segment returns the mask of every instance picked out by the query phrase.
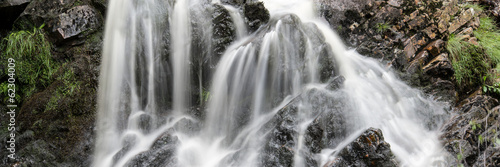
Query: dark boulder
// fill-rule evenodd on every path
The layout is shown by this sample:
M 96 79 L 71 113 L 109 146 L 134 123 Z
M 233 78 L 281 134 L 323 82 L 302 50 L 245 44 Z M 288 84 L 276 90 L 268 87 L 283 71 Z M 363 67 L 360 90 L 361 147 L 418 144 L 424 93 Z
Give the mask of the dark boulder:
M 336 159 L 326 164 L 325 167 L 344 167 L 357 166 L 362 167 L 362 166 L 385 167 L 394 167 L 398 166 L 398 163 L 390 148 L 390 145 L 385 141 L 382 133 L 380 129 L 370 128 L 363 133 L 357 138 L 337 153 Z
M 251 1 L 249 0 L 222 0 L 220 1 L 224 4 L 229 4 L 235 6 L 241 6 L 247 2 L 245 1 Z
M 228 45 L 233 42 L 236 37 L 236 28 L 229 13 L 223 6 L 219 5 L 215 4 L 217 5 L 214 5 L 214 12 L 212 13 L 213 33 L 212 41 L 214 46 L 214 51 L 215 55 L 222 55 Z
M 137 155 L 124 166 L 175 166 L 175 162 L 176 163 L 174 154 L 179 143 L 178 138 L 170 133 L 173 131 L 167 131 L 154 142 L 150 149 Z
M 45 24 L 45 30 L 49 32 L 50 41 L 59 45 L 63 44 L 68 45 L 76 45 L 81 44 L 84 42 L 83 38 L 88 36 L 101 28 L 103 24 L 103 15 L 93 7 L 89 1 L 63 0 L 64 1 L 44 0 L 34 0 L 29 4 L 21 15 L 15 20 L 13 27 L 17 30 L 30 30 L 34 27 L 39 27 L 43 24 Z
M 269 11 L 267 10 L 262 2 L 250 2 L 244 4 L 243 9 L 244 15 L 250 32 L 255 32 L 260 26 L 265 24 L 269 21 L 270 17 Z
M 5 29 L 9 30 L 11 29 L 14 22 L 17 18 L 24 10 L 31 0 L 0 0 L 0 17 L 1 15 L 0 19 L 0 29 Z
M 49 25 L 50 31 L 51 34 L 56 41 L 59 42 L 66 40 L 83 37 L 96 31 L 101 26 L 102 22 L 100 16 L 94 8 L 85 4 L 84 6 L 78 6 L 74 7 L 63 13 L 57 16 L 56 20 L 54 20 L 53 24 Z M 84 42 L 80 40 L 72 44 L 78 44 Z

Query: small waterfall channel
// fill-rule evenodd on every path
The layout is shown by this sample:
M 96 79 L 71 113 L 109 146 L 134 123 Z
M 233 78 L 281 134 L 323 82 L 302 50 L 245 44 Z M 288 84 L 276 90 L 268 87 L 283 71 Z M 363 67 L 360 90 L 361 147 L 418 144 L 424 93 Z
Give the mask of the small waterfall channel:
M 110 0 L 106 24 L 98 103 L 97 138 L 93 166 L 99 167 L 124 166 L 234 167 L 275 166 L 322 166 L 334 160 L 340 150 L 369 127 L 381 129 L 400 165 L 417 167 L 438 166 L 446 162 L 438 139 L 440 122 L 447 106 L 432 100 L 398 79 L 393 72 L 376 60 L 361 55 L 352 50 L 347 50 L 335 32 L 316 14 L 314 1 L 305 0 L 262 0 L 271 17 L 268 23 L 262 26 L 255 32 L 249 34 L 241 8 L 222 4 L 218 1 L 186 0 Z M 217 48 L 212 17 L 216 12 L 216 6 L 222 7 L 228 12 L 233 24 L 235 40 L 219 54 L 211 51 Z

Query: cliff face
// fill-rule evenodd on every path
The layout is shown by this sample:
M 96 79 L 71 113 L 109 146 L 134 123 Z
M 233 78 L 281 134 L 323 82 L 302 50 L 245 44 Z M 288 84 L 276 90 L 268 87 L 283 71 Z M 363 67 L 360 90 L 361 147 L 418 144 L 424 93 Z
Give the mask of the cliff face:
M 2 21 L 2 26 L 0 32 L 2 40 L 0 75 L 2 82 L 8 80 L 6 58 L 12 58 L 16 60 L 16 104 L 18 105 L 16 113 L 16 143 L 15 160 L 7 157 L 8 151 L 1 151 L 2 160 L 0 164 L 9 165 L 17 164 L 32 166 L 89 166 L 93 147 L 97 82 L 102 42 L 105 6 L 106 2 L 72 0 L 59 1 L 45 0 L 19 1 L 14 0 L 0 2 L 0 11 L 4 12 L 4 8 L 10 9 L 7 21 Z M 9 134 L 6 130 L 9 117 L 6 113 L 7 111 L 5 98 L 6 94 L 2 93 L 0 124 L 2 141 L 6 141 Z M 23 47 L 31 44 L 38 48 L 32 51 Z M 8 48 L 10 43 L 16 43 L 18 48 Z M 8 143 L 2 142 L 1 147 L 6 149 Z M 40 43 L 47 43 L 47 45 L 40 45 Z M 40 52 L 44 49 L 48 52 Z M 27 70 L 31 68 L 37 70 Z
M 444 125 L 442 139 L 445 148 L 450 154 L 449 161 L 451 166 L 463 165 L 468 166 L 494 166 L 500 162 L 498 150 L 499 140 L 498 100 L 499 94 L 495 91 L 498 87 L 498 63 L 496 59 L 500 52 L 489 47 L 493 46 L 498 47 L 499 7 L 500 1 L 485 1 L 481 0 L 465 2 L 453 0 L 423 1 L 413 0 L 397 0 L 381 1 L 369 0 L 356 3 L 337 1 L 320 1 L 322 5 L 321 12 L 331 25 L 343 38 L 345 43 L 362 54 L 378 59 L 399 72 L 401 78 L 411 85 L 420 88 L 426 93 L 439 101 L 447 102 L 452 106 L 451 117 Z
M 458 0 L 437 0 L 431 1 L 409 0 L 316 0 L 322 15 L 341 36 L 346 44 L 362 54 L 379 60 L 399 73 L 401 78 L 411 85 L 420 88 L 428 95 L 454 106 L 450 111 L 451 119 L 444 125 L 442 139 L 446 150 L 450 153 L 449 161 L 467 166 L 490 164 L 499 164 L 500 155 L 498 149 L 500 134 L 498 113 L 500 109 L 497 98 L 500 97 L 496 68 L 498 62 L 496 58 L 495 43 L 490 41 L 497 28 L 485 27 L 486 23 L 498 27 L 500 20 L 500 0 L 477 0 L 466 3 Z M 23 71 L 19 69 L 17 85 L 18 89 L 16 121 L 16 160 L 10 159 L 6 151 L 0 151 L 1 164 L 10 165 L 18 164 L 32 166 L 90 166 L 94 144 L 96 96 L 103 37 L 103 29 L 107 4 L 107 0 L 0 0 L 0 37 L 6 39 L 1 42 L 0 78 L 2 82 L 8 79 L 6 60 L 14 54 L 8 50 L 9 42 L 31 39 L 31 34 L 41 34 L 47 43 L 48 54 L 42 50 L 19 54 L 15 61 L 28 62 L 44 67 L 37 71 Z M 218 15 L 213 17 L 213 23 L 219 25 L 215 27 L 217 44 L 213 52 L 217 54 L 234 40 L 234 28 L 226 11 L 221 8 L 215 8 L 220 11 Z M 234 0 L 222 2 L 241 7 L 244 11 L 250 31 L 254 31 L 269 20 L 269 14 L 260 3 Z M 0 85 L 2 90 L 0 109 L 0 129 L 1 147 L 6 148 L 10 132 L 6 131 L 10 117 L 7 113 L 4 85 Z M 341 162 L 331 162 L 331 166 L 361 162 L 366 160 L 352 159 L 360 150 L 345 149 Z M 385 163 L 397 164 L 383 143 L 384 148 L 373 150 L 383 151 Z M 383 142 L 382 132 L 373 129 L 366 132 L 365 136 L 374 134 Z M 37 61 L 41 55 L 49 56 L 43 61 Z M 310 141 L 315 141 L 313 134 Z

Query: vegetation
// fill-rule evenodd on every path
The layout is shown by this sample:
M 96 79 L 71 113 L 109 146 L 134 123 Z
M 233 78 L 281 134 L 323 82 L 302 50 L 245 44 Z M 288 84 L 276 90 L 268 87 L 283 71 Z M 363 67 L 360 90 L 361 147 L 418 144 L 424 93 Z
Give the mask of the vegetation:
M 447 48 L 451 56 L 452 65 L 455 70 L 455 78 L 458 84 L 461 88 L 466 89 L 476 87 L 484 84 L 483 80 L 477 79 L 477 76 L 487 76 L 488 72 L 490 69 L 490 61 L 488 56 L 484 54 L 484 50 L 479 46 L 474 45 L 464 41 L 462 37 L 457 37 L 452 34 L 449 38 Z
M 375 29 L 376 27 L 376 31 L 379 33 L 382 33 L 386 31 L 390 28 L 389 24 L 385 23 L 377 23 Z
M 82 82 L 78 81 L 73 71 L 69 69 L 65 71 L 65 73 L 58 77 L 57 76 L 57 81 L 63 84 L 62 86 L 58 86 L 56 90 L 55 89 L 55 94 L 51 97 L 48 103 L 45 108 L 45 112 L 50 111 L 55 111 L 59 105 L 60 101 L 64 98 L 72 97 L 80 89 L 81 83 Z
M 448 40 L 447 49 L 451 56 L 453 68 L 455 69 L 455 78 L 459 86 L 462 90 L 471 89 L 483 85 L 483 91 L 486 92 L 500 95 L 500 83 L 492 83 L 492 76 L 489 71 L 494 67 L 500 69 L 498 65 L 500 64 L 500 32 L 492 19 L 488 17 L 480 17 L 480 27 L 476 30 L 474 30 L 474 35 L 478 40 L 478 46 L 465 41 L 463 41 L 463 37 L 451 34 Z M 469 5 L 464 6 L 479 11 L 483 11 L 482 7 L 478 5 Z M 484 79 L 477 79 L 478 76 L 482 76 Z
M 21 89 L 16 91 L 22 97 L 27 97 L 31 95 L 39 89 L 48 86 L 53 80 L 53 75 L 57 70 L 60 65 L 52 59 L 51 48 L 51 44 L 47 41 L 42 29 L 43 25 L 41 27 L 35 28 L 31 31 L 18 31 L 12 33 L 5 38 L 6 44 L 2 47 L 5 50 L 4 55 L 0 61 L 2 64 L 6 64 L 7 58 L 12 58 L 16 60 L 15 68 L 16 70 L 15 75 L 17 87 Z M 1 73 L 6 73 L 6 71 L 2 71 Z
M 485 50 L 486 54 L 489 55 L 495 64 L 499 64 L 500 62 L 500 33 L 497 28 L 495 24 L 494 20 L 488 17 L 484 17 L 480 18 L 480 26 L 475 32 L 474 30 L 474 35 L 479 41 L 480 46 L 482 46 Z
M 467 8 L 471 8 L 475 10 L 473 11 L 481 11 L 479 12 L 484 11 L 484 8 L 481 6 L 477 4 L 467 4 L 463 7 Z

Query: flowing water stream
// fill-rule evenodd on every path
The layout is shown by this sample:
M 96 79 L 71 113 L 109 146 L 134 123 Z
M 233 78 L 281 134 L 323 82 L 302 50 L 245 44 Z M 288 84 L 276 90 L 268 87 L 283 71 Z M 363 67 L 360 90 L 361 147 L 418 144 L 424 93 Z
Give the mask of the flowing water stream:
M 340 39 L 322 19 L 317 16 L 313 0 L 262 0 L 272 18 L 255 33 L 248 34 L 241 9 L 228 5 L 222 5 L 228 11 L 236 30 L 236 39 L 218 59 L 210 50 L 216 45 L 211 41 L 213 28 L 211 16 L 218 1 L 186 0 L 142 0 L 110 0 L 107 19 L 99 92 L 97 136 L 93 166 L 130 166 L 140 164 L 187 167 L 264 166 L 289 165 L 298 166 L 321 166 L 334 159 L 338 151 L 369 127 L 380 128 L 401 166 L 437 166 L 445 164 L 441 147 L 438 138 L 441 116 L 446 114 L 443 105 L 423 96 L 419 90 L 410 87 L 400 80 L 386 67 L 377 61 L 346 49 Z M 319 134 L 320 146 L 311 146 L 310 141 L 315 141 L 309 129 L 317 125 L 325 131 Z M 214 61 L 207 70 L 203 66 L 206 61 Z M 161 159 L 161 161 L 142 162 L 140 159 Z M 195 91 L 200 91 L 199 98 L 192 98 Z M 285 146 L 290 149 L 283 151 L 278 149 Z M 211 86 L 206 91 L 204 82 Z

